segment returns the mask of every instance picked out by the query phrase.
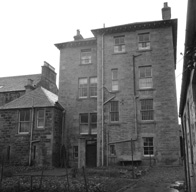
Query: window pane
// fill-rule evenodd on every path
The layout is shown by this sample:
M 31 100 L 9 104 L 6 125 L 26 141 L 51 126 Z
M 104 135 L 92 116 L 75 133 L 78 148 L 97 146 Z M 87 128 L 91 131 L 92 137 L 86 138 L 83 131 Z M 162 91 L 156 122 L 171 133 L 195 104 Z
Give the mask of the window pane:
M 112 80 L 114 80 L 118 79 L 118 69 L 112 69 Z
M 95 78 L 90 78 L 90 91 L 89 89 L 90 93 L 90 96 L 95 97 L 97 96 L 97 77 L 93 77 Z
M 153 137 L 146 137 L 148 138 L 143 138 L 143 140 L 144 144 L 143 142 L 144 148 L 144 155 L 153 155 L 154 153 L 153 141 Z
M 19 132 L 29 132 L 30 128 L 30 122 L 21 122 L 20 125 Z
M 86 99 L 87 95 L 87 85 L 88 81 L 87 78 L 83 78 L 79 79 L 79 97 L 81 98 L 85 97 Z
M 83 124 L 81 124 L 80 127 L 80 134 L 89 134 L 89 128 L 87 123 L 87 125 Z
M 153 86 L 152 82 L 152 78 L 147 78 L 145 79 L 139 79 L 139 87 L 140 89 L 145 88 L 152 88 Z
M 88 114 L 81 114 L 80 117 L 80 123 L 83 124 L 88 124 Z
M 38 113 L 38 117 L 40 118 L 44 118 L 44 110 L 39 110 Z
M 44 127 L 44 119 L 38 119 L 38 127 Z
M 111 112 L 118 112 L 118 101 L 112 101 L 111 104 Z

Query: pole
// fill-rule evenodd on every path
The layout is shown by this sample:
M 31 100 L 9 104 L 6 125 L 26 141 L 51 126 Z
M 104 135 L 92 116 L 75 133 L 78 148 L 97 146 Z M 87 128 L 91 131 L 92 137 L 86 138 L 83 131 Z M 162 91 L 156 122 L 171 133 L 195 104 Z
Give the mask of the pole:
M 133 158 L 133 141 L 131 137 L 131 144 L 132 158 L 132 176 L 134 180 L 134 171 Z

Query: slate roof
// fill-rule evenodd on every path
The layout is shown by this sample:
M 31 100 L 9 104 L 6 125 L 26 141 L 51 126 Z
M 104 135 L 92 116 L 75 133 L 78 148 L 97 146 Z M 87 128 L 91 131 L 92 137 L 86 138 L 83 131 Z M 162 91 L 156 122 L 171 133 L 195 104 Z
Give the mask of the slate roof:
M 23 108 L 40 107 L 50 107 L 55 106 L 57 105 L 58 97 L 57 95 L 49 91 L 42 87 L 38 87 L 38 88 L 32 91 L 28 92 L 22 96 L 8 103 L 3 106 L 0 107 L 0 110 L 5 109 L 16 109 Z
M 25 90 L 25 85 L 27 85 L 27 83 L 28 79 L 32 79 L 33 81 L 33 85 L 36 85 L 41 79 L 41 74 L 36 74 L 32 75 L 17 76 L 5 77 L 1 77 L 0 80 L 0 92 L 4 92 L 17 91 L 21 91 Z

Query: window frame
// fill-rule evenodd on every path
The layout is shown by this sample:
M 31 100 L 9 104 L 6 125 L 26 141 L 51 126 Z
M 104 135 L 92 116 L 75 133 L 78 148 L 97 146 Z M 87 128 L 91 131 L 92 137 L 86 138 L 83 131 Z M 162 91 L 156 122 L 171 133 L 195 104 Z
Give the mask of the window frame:
M 154 137 L 143 137 L 143 156 L 146 157 L 153 157 L 154 155 Z M 148 142 L 150 141 L 148 141 L 144 141 L 148 139 L 152 139 L 152 141 Z M 146 152 L 145 148 L 147 148 L 147 150 L 148 154 L 145 154 L 145 150 Z M 145 142 L 148 144 L 145 146 Z M 152 142 L 152 145 L 150 145 L 150 142 Z M 152 154 L 150 153 L 152 150 Z
M 120 116 L 119 113 L 119 101 L 110 101 L 110 123 L 119 123 Z M 115 111 L 113 111 L 112 106 L 113 103 L 117 103 L 117 110 Z M 116 119 L 117 116 L 117 120 L 116 121 L 111 119 Z M 115 107 L 114 105 L 113 108 Z M 116 118 L 115 116 L 116 114 Z
M 113 68 L 115 69 L 111 69 L 112 75 L 112 91 L 114 92 L 119 91 L 119 82 L 118 75 L 119 77 L 118 73 L 119 74 L 118 68 Z M 117 89 L 114 88 L 116 85 Z M 115 71 L 116 73 L 116 78 L 115 75 Z
M 93 98 L 94 96 L 94 98 L 97 97 L 97 80 L 98 81 L 97 77 L 89 77 L 89 97 Z M 96 79 L 96 83 L 91 83 L 92 78 L 93 79 Z M 96 93 L 95 95 L 92 95 L 92 91 L 93 93 L 92 88 Z
M 112 37 L 114 38 L 114 53 L 125 53 L 126 52 L 125 41 L 125 35 L 118 35 L 120 36 L 116 36 Z M 119 41 L 117 44 L 117 39 Z M 123 42 L 122 40 L 123 38 Z
M 152 66 L 150 65 L 144 65 L 146 66 L 141 66 L 137 67 L 139 68 L 138 72 L 139 70 L 139 89 L 152 89 L 153 87 L 153 73 Z M 150 68 L 151 75 L 149 77 L 147 74 L 147 69 Z M 144 77 L 141 77 L 141 70 L 143 69 L 145 70 L 144 75 Z M 145 82 L 145 87 L 144 85 Z M 150 86 L 147 85 L 149 84 Z
M 95 115 L 96 115 L 96 121 L 97 119 L 97 113 L 80 113 L 79 116 L 79 131 L 80 135 L 90 135 L 97 134 L 97 120 L 96 122 L 92 122 L 92 116 Z M 81 116 L 83 115 L 88 115 L 86 116 L 87 118 L 87 122 L 85 123 L 81 123 Z M 88 128 L 86 128 L 87 132 L 81 132 L 82 130 L 82 125 L 84 125 Z M 95 124 L 96 126 L 96 132 L 92 132 L 92 129 L 94 128 L 92 128 Z
M 18 126 L 18 134 L 29 134 L 31 126 L 32 121 L 31 118 L 31 110 L 29 109 L 21 109 L 23 110 L 19 110 L 19 115 L 18 119 L 19 117 Z M 21 121 L 21 113 L 24 112 L 25 112 L 25 111 L 29 113 L 29 120 L 23 121 Z M 21 123 L 28 123 L 29 125 L 29 131 L 23 131 L 22 133 L 21 128 Z M 25 115 L 26 117 L 26 114 Z
M 143 33 L 138 33 L 138 50 L 142 50 L 140 51 L 145 50 L 150 50 L 151 49 L 151 45 L 150 32 L 141 32 Z M 140 40 L 140 37 L 144 35 L 147 35 L 148 33 L 148 39 L 146 40 Z M 147 45 L 146 46 L 143 47 L 143 44 Z M 142 46 L 139 45 L 142 44 Z M 150 44 L 148 45 L 146 44 Z
M 153 99 L 151 98 L 147 98 L 145 99 L 141 99 L 140 102 L 140 107 L 141 121 L 145 122 L 148 121 L 154 121 L 154 106 Z M 150 101 L 151 101 L 152 105 L 152 108 L 147 108 L 150 106 L 149 103 L 144 103 L 146 104 L 142 103 L 145 101 L 145 102 Z M 151 118 L 145 119 L 147 118 L 145 117 L 153 117 Z
M 45 127 L 45 109 L 37 109 L 36 112 L 36 119 L 37 129 L 44 129 Z M 38 117 L 39 111 L 43 111 L 43 116 L 44 117 L 40 118 Z M 43 120 L 43 126 L 39 126 L 39 122 L 38 122 L 41 118 Z
M 111 156 L 116 156 L 116 149 L 115 144 L 110 144 L 109 147 L 109 152 Z
M 86 77 L 82 77 L 78 79 L 78 95 L 79 99 L 84 99 L 88 98 L 88 78 Z M 82 94 L 85 89 L 86 91 L 86 95 L 85 96 L 81 95 L 81 92 Z M 86 80 L 86 83 L 84 84 L 80 83 L 81 80 Z
M 92 52 L 91 48 L 87 49 L 81 49 L 80 54 L 80 61 L 81 65 L 85 65 L 92 64 Z M 88 62 L 83 62 L 87 60 L 88 60 Z

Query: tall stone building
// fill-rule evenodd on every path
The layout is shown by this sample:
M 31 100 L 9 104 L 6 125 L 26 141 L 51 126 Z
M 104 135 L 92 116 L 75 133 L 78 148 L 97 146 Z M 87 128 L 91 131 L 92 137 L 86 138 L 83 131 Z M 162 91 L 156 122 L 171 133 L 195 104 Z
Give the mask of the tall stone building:
M 165 2 L 162 10 L 163 20 L 157 21 L 134 23 L 123 25 L 92 30 L 94 37 L 84 39 L 79 30 L 74 38 L 74 41 L 56 44 L 55 45 L 60 51 L 59 101 L 64 107 L 66 111 L 66 122 L 64 136 L 64 140 L 68 153 L 69 162 L 80 166 L 99 166 L 108 165 L 114 163 L 131 163 L 132 161 L 144 164 L 152 163 L 157 164 L 165 164 L 170 165 L 179 163 L 179 140 L 177 110 L 176 90 L 175 79 L 176 57 L 177 31 L 177 19 L 170 19 L 171 15 L 171 10 Z

